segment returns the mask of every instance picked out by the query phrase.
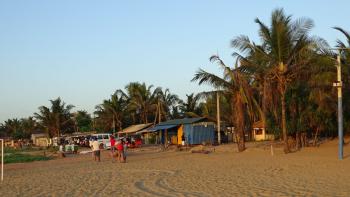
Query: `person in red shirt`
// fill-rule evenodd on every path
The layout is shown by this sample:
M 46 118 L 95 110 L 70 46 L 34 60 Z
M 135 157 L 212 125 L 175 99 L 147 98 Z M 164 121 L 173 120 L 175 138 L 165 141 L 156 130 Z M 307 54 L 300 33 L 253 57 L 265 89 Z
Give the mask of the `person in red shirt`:
M 116 147 L 118 152 L 118 158 L 119 162 L 124 163 L 125 159 L 124 161 L 124 149 L 122 140 L 118 140 L 117 145 L 116 143 Z
M 114 136 L 112 135 L 110 135 L 110 140 L 111 148 L 111 152 L 112 162 L 116 161 L 115 160 L 114 155 L 115 157 L 115 141 L 116 143 Z

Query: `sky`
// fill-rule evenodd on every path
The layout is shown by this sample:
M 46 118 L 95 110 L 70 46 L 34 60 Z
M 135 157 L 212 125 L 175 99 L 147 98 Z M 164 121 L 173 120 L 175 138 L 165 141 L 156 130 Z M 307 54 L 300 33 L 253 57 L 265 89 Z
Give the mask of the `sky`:
M 156 0 L 138 1 L 134 0 L 122 1 L 59 0 L 54 1 L 38 0 L 0 0 L 0 123 L 8 119 L 32 116 L 41 105 L 49 106 L 49 100 L 60 97 L 65 103 L 75 105 L 74 110 L 86 110 L 92 114 L 96 105 L 100 104 L 118 89 L 122 89 L 130 82 L 141 82 L 158 87 L 168 88 L 184 100 L 187 94 L 210 90 L 210 86 L 202 86 L 190 81 L 199 68 L 220 75 L 223 73 L 217 65 L 209 62 L 210 55 L 218 54 L 229 66 L 235 62 L 231 55 L 234 50 L 230 46 L 230 41 L 240 35 L 246 35 L 259 44 L 258 27 L 254 21 L 257 17 L 267 24 L 274 9 L 283 8 L 288 15 L 292 15 L 294 19 L 305 17 L 314 20 L 315 24 L 312 34 L 326 39 L 332 47 L 337 39 L 344 39 L 341 33 L 336 31 L 331 27 L 338 26 L 350 31 L 349 11 L 350 1 L 310 0 L 248 0 L 242 1 L 182 0 L 172 1 Z

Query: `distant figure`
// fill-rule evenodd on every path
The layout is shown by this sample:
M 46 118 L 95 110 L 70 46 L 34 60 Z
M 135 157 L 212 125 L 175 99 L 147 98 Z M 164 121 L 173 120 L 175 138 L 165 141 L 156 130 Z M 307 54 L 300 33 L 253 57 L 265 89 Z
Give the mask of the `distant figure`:
M 115 142 L 116 142 L 114 137 L 112 134 L 110 137 L 111 151 L 112 162 L 116 161 L 115 160 L 114 155 L 115 157 Z
M 141 148 L 142 144 L 142 141 L 139 137 L 137 140 L 136 138 L 135 145 L 137 148 Z
M 182 138 L 181 136 L 182 142 L 182 146 L 186 145 L 185 144 L 185 137 L 182 133 Z
M 124 162 L 126 162 L 127 152 L 126 153 L 129 143 L 128 139 L 127 138 L 124 142 L 123 140 L 123 154 L 124 158 L 123 156 Z
M 100 162 L 100 150 L 99 143 L 96 138 L 94 138 L 92 144 L 92 149 L 94 157 L 94 161 L 98 160 L 96 161 Z

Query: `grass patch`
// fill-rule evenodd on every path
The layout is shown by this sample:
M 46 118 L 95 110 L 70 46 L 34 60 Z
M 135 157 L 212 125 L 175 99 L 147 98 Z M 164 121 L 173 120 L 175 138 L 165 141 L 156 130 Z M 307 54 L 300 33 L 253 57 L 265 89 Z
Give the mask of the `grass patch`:
M 17 149 L 10 147 L 4 147 L 4 152 L 7 153 L 14 153 L 33 152 L 45 151 L 50 152 L 54 152 L 58 151 L 58 147 L 47 147 L 49 148 L 43 147 L 22 147 L 21 149 Z
M 33 155 L 17 153 L 8 153 L 10 154 L 5 154 L 4 161 L 5 165 L 7 163 L 21 163 L 37 161 L 41 161 L 48 160 L 52 159 L 52 157 L 50 157 L 39 155 Z

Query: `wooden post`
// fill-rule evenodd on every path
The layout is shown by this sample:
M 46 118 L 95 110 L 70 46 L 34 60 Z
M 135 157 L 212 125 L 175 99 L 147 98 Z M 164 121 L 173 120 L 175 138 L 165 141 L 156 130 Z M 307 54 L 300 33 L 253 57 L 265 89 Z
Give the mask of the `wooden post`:
M 274 155 L 273 145 L 271 143 L 271 156 L 275 156 Z

